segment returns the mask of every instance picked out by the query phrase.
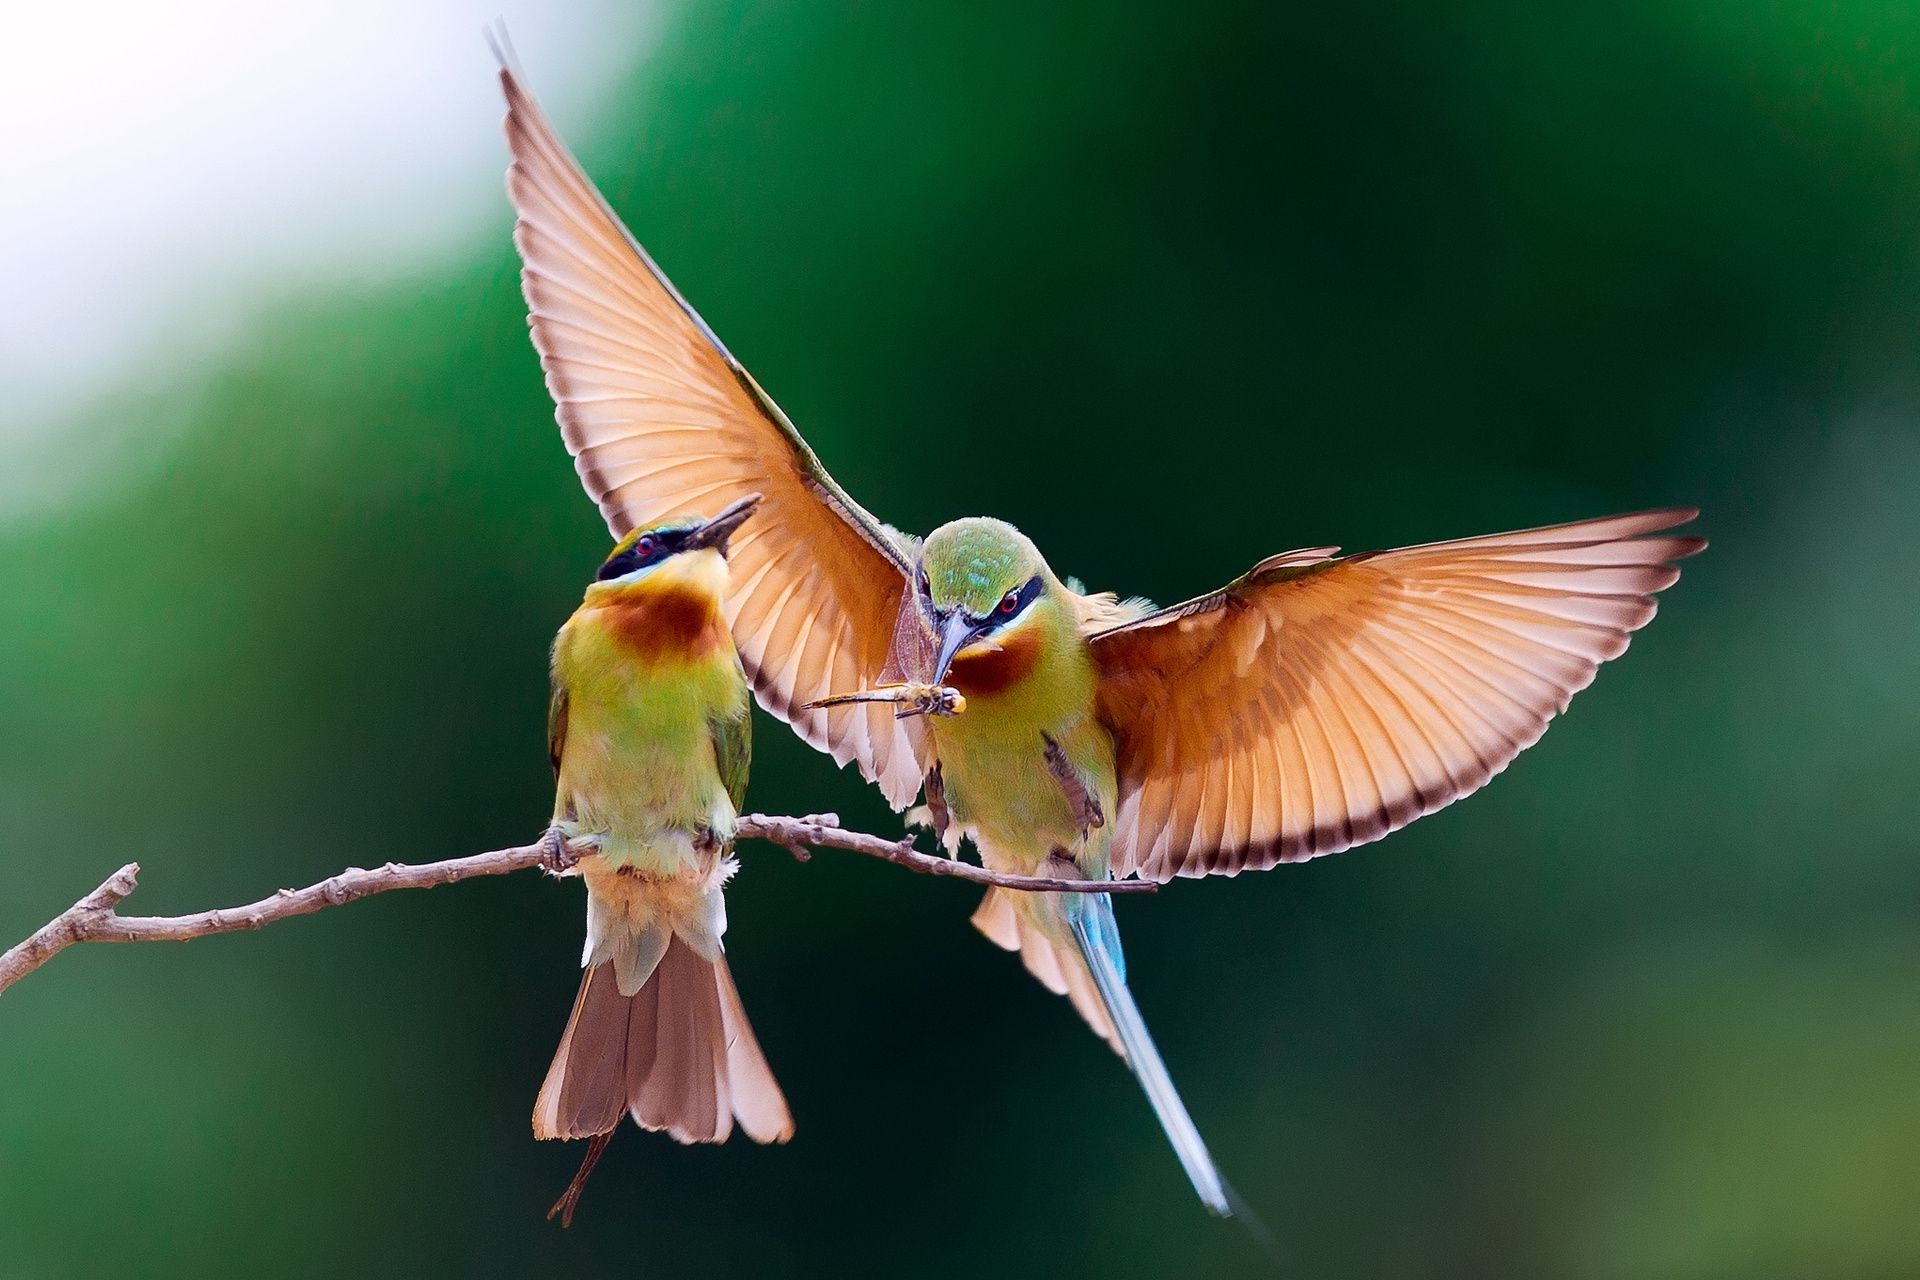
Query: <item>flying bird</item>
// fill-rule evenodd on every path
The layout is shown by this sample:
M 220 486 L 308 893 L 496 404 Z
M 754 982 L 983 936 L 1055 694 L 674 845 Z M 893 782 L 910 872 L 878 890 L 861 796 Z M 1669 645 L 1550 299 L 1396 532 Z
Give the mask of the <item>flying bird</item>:
M 1603 662 L 1619 655 L 1702 540 L 1669 532 L 1697 513 L 1671 509 L 1346 557 L 1325 546 L 1269 557 L 1223 588 L 1167 609 L 1085 592 L 1055 572 L 1029 538 L 999 519 L 958 519 L 919 542 L 879 522 L 835 483 L 789 420 L 611 212 L 509 65 L 502 72 L 512 164 L 507 175 L 532 335 L 578 475 L 617 536 L 693 504 L 763 493 L 761 515 L 735 540 L 726 617 L 758 702 L 815 747 L 857 768 L 902 810 L 923 792 L 944 841 L 970 837 L 987 867 L 1022 874 L 1150 877 L 1229 875 L 1328 854 L 1374 840 L 1477 789 L 1535 740 Z M 1202 1202 L 1224 1216 L 1236 1203 L 1172 1084 L 1131 995 L 1108 895 L 1036 895 L 990 890 L 974 924 L 1075 1007 L 1133 1068 Z M 890 682 L 921 690 L 915 709 L 840 696 Z
M 585 972 L 570 1019 L 534 1108 L 535 1137 L 592 1140 L 578 1175 L 553 1210 L 569 1222 L 586 1180 L 623 1116 L 684 1143 L 725 1141 L 735 1122 L 756 1142 L 785 1142 L 793 1130 L 787 1105 L 750 1028 L 721 947 L 726 921 L 721 889 L 735 866 L 729 854 L 750 762 L 750 703 L 746 678 L 723 617 L 729 540 L 759 499 L 741 494 L 707 521 L 683 515 L 650 522 L 621 538 L 554 642 L 548 739 L 557 788 L 552 828 L 578 858 L 574 868 L 588 889 Z

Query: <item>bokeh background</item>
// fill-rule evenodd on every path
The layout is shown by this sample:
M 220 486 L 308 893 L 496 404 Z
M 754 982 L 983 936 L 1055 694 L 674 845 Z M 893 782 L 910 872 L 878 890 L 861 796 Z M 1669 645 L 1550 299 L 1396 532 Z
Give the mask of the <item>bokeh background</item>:
M 133 907 L 157 914 L 241 901 L 357 863 L 454 856 L 531 837 L 547 813 L 545 648 L 607 544 L 559 444 L 521 317 L 484 20 L 504 11 L 534 83 L 619 210 L 868 507 L 910 530 L 976 511 L 1009 516 L 1089 584 L 1176 600 L 1293 545 L 1388 546 L 1684 501 L 1713 540 L 1631 650 L 1491 789 L 1363 852 L 1120 903 L 1138 996 L 1221 1164 L 1278 1235 L 1293 1275 L 1324 1277 L 1905 1277 L 1920 1274 L 1920 872 L 1912 820 L 1920 719 L 1920 17 L 1909 3 L 1415 3 L 809 4 L 258 6 L 199 3 L 14 15 L 0 227 L 11 250 L 0 378 L 0 940 L 20 938 L 130 858 L 147 868 Z M 226 1275 L 1261 1275 L 1258 1251 L 1197 1207 L 1129 1076 L 1067 1009 L 967 928 L 972 891 L 832 853 L 805 865 L 758 847 L 730 896 L 734 969 L 800 1122 L 791 1147 L 687 1150 L 629 1132 L 610 1152 L 570 1233 L 541 1221 L 578 1151 L 530 1141 L 526 1117 L 576 984 L 580 889 L 528 876 L 392 897 L 191 948 L 77 949 L 0 998 L 0 1278 Z M 893 829 L 876 797 L 763 718 L 752 803 Z

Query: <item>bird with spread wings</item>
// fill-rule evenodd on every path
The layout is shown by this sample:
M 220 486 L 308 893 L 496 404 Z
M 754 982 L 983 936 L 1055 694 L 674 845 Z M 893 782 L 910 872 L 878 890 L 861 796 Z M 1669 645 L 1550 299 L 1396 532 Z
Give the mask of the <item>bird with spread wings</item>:
M 759 493 L 760 512 L 733 540 L 727 618 L 757 700 L 813 746 L 857 768 L 900 810 L 925 792 L 945 837 L 969 836 L 987 865 L 1022 873 L 1169 878 L 1257 870 L 1370 842 L 1479 788 L 1534 740 L 1655 613 L 1654 599 L 1704 541 L 1670 531 L 1696 514 L 1676 508 L 1346 557 L 1324 547 L 1271 557 L 1219 590 L 1164 610 L 1083 593 L 1055 575 L 1028 538 L 999 520 L 957 520 L 919 542 L 879 522 L 835 483 L 788 419 L 613 214 L 510 66 L 502 71 L 512 163 L 507 176 L 532 337 L 582 482 L 616 537 L 675 514 L 706 512 Z M 1076 1007 L 1135 1069 L 1203 1201 L 1222 1214 L 1234 1206 L 1133 1007 L 1107 896 L 993 892 L 974 917 L 976 925 Z M 965 697 L 958 715 L 903 715 L 890 703 L 832 698 L 903 677 L 952 687 Z

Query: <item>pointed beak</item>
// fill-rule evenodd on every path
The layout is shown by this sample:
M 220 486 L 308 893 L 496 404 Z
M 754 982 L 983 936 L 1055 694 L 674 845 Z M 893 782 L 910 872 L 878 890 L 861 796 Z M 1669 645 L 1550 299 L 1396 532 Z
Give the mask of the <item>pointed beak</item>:
M 683 550 L 711 548 L 726 556 L 731 535 L 745 522 L 762 500 L 762 495 L 754 493 L 740 499 L 727 507 L 690 533 L 682 545 Z
M 938 630 L 939 646 L 932 683 L 938 685 L 944 682 L 955 656 L 974 637 L 976 628 L 961 608 L 955 607 L 945 618 Z

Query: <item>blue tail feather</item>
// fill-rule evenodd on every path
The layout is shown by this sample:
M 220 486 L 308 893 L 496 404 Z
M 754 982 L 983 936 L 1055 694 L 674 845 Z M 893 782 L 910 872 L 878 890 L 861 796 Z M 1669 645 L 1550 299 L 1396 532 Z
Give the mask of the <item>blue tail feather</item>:
M 1179 1096 L 1126 984 L 1124 957 L 1110 899 L 1105 894 L 1078 894 L 1067 904 L 1067 917 L 1128 1060 L 1198 1196 L 1211 1211 L 1222 1217 L 1233 1216 L 1240 1201 L 1222 1177 Z

